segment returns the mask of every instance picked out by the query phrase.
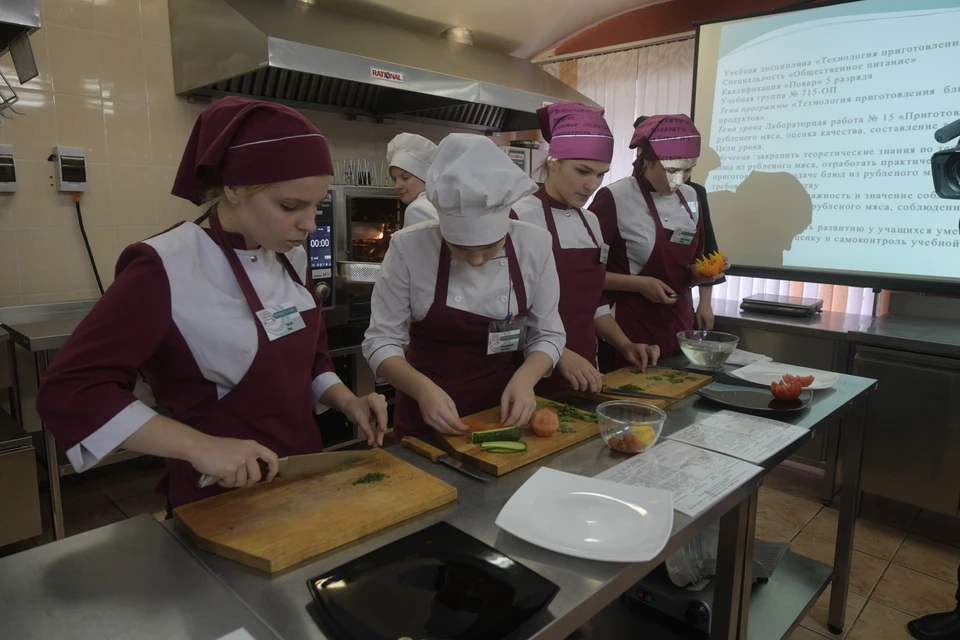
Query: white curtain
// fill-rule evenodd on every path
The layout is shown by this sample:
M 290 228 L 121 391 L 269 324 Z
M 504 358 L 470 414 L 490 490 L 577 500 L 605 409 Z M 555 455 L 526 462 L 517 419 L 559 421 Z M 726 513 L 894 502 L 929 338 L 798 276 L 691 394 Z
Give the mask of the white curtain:
M 635 152 L 628 148 L 629 136 L 636 116 L 668 113 L 683 113 L 689 115 L 692 95 L 695 41 L 691 38 L 663 44 L 576 59 L 576 89 L 604 107 L 606 120 L 616 135 L 614 156 L 606 184 L 631 174 Z M 730 276 L 725 284 L 714 287 L 713 299 L 739 300 L 754 293 L 768 293 L 819 298 L 824 299 L 824 310 L 872 315 L 875 295 L 871 289 Z M 571 63 L 547 63 L 542 68 L 556 77 L 561 78 L 561 65 Z

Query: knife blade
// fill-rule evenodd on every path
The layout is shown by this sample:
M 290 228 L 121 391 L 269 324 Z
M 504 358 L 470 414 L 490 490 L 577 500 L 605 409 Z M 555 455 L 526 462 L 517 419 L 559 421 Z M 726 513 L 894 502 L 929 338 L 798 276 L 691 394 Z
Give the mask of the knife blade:
M 433 446 L 414 437 L 407 436 L 402 439 L 401 443 L 404 448 L 410 449 L 435 463 L 440 462 L 468 476 L 485 484 L 489 484 L 490 480 L 465 467 L 462 462 L 456 460 L 446 453 L 438 448 Z
M 376 449 L 351 451 L 333 452 L 287 456 L 278 460 L 278 472 L 277 477 L 287 477 L 309 473 L 314 473 L 356 463 L 368 459 L 376 454 Z M 204 488 L 219 481 L 218 476 L 202 475 L 198 483 L 198 487 Z M 261 461 L 261 468 L 266 476 L 266 464 Z
M 678 401 L 679 399 L 674 397 L 643 392 L 630 391 L 606 386 L 602 388 L 601 393 L 607 395 L 612 395 L 645 399 L 653 399 L 674 401 Z

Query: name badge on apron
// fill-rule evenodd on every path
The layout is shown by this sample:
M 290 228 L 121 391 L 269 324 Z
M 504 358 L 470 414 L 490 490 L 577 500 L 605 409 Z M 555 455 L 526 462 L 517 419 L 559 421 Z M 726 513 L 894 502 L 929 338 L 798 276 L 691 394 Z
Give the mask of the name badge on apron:
M 488 336 L 487 355 L 518 351 L 525 336 L 526 325 L 524 319 L 512 316 L 512 315 L 501 321 L 493 321 L 489 322 Z
M 600 264 L 607 264 L 609 255 L 609 246 L 605 243 L 601 243 L 600 248 Z
M 266 308 L 256 313 L 258 319 L 264 328 L 268 339 L 272 341 L 301 330 L 306 326 L 294 302 L 288 302 L 283 304 Z
M 670 241 L 674 243 L 685 245 L 690 245 L 696 236 L 696 229 L 675 229 Z

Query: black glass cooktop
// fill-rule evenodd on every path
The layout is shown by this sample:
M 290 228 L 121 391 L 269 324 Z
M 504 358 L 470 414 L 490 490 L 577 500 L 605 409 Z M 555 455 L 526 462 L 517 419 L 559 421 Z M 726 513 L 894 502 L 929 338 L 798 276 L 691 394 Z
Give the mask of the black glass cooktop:
M 441 522 L 390 544 L 308 581 L 308 587 L 318 607 L 321 628 L 331 637 L 340 640 L 494 640 L 503 638 L 550 602 L 559 590 L 557 586 L 531 570 L 445 522 Z

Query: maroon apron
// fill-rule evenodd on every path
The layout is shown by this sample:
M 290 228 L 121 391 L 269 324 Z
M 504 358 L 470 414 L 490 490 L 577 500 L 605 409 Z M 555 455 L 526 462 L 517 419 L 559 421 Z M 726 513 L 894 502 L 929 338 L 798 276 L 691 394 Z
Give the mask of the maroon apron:
M 600 245 L 581 210 L 576 210 L 591 239 L 597 247 L 588 249 L 580 248 L 563 249 L 561 245 L 549 198 L 544 187 L 534 194 L 541 201 L 547 228 L 553 238 L 553 250 L 560 287 L 559 311 L 566 334 L 566 348 L 578 354 L 596 366 L 597 347 L 594 318 L 602 295 L 606 274 L 606 265 L 600 262 Z M 555 368 L 553 374 L 539 383 L 534 390 L 539 396 L 551 396 L 568 387 L 568 382 Z M 517 216 L 511 211 L 511 218 Z
M 697 237 L 688 245 L 670 242 L 674 232 L 664 228 L 646 180 L 637 176 L 641 191 L 656 226 L 656 241 L 650 257 L 638 275 L 656 278 L 662 281 L 678 294 L 678 300 L 672 305 L 649 302 L 641 293 L 619 291 L 616 295 L 616 321 L 632 342 L 659 346 L 661 359 L 679 352 L 678 332 L 693 329 L 694 323 L 689 265 L 695 261 L 702 233 L 702 222 L 697 222 Z M 620 368 L 631 364 L 619 353 L 615 353 L 615 367 Z M 677 197 L 692 219 L 693 215 L 683 195 L 678 190 Z
M 231 266 L 257 325 L 258 349 L 249 369 L 240 381 L 226 396 L 188 416 L 170 416 L 206 434 L 217 437 L 253 440 L 275 452 L 279 456 L 320 452 L 322 448 L 321 435 L 313 416 L 312 369 L 322 324 L 321 305 L 300 313 L 306 328 L 270 342 L 255 313 L 264 308 L 234 249 L 230 245 L 215 212 L 210 218 L 212 234 Z M 171 505 L 175 507 L 224 492 L 228 489 L 215 485 L 200 490 L 197 485 L 201 475 L 187 462 L 170 458 L 167 462 L 167 473 L 158 488 L 168 495 Z M 293 280 L 302 287 L 302 282 L 285 255 L 277 254 L 278 259 Z
M 487 355 L 489 322 L 503 318 L 491 318 L 448 307 L 447 298 L 451 256 L 445 241 L 441 240 L 441 245 L 434 300 L 426 316 L 410 325 L 410 342 L 406 354 L 408 363 L 444 390 L 456 404 L 458 414 L 462 417 L 500 405 L 503 392 L 516 370 L 513 352 Z M 431 435 L 435 430 L 424 422 L 417 400 L 397 390 L 396 394 L 393 427 L 395 444 L 406 436 L 422 437 Z M 505 245 L 510 280 L 515 291 L 518 309 L 517 317 L 525 317 L 528 311 L 524 284 L 511 237 L 507 235 Z

